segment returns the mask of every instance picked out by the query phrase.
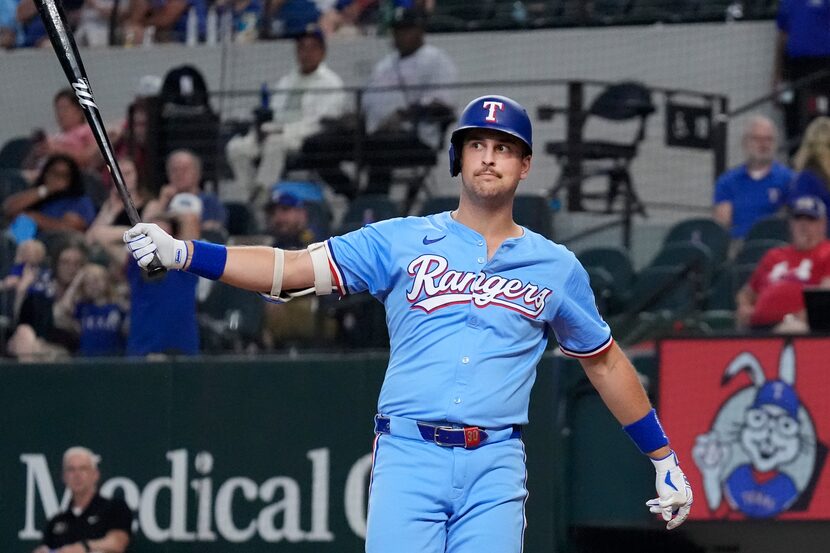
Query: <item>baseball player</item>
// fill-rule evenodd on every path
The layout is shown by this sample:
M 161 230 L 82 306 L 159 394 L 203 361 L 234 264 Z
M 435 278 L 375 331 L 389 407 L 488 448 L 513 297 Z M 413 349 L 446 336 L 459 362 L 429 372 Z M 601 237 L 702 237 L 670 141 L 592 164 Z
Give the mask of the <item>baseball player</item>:
M 545 349 L 549 331 L 553 332 L 563 353 L 578 358 L 593 385 L 634 442 L 655 463 L 657 497 L 646 503 L 652 513 L 661 514 L 670 530 L 687 519 L 693 494 L 634 370 L 597 311 L 586 272 L 570 251 L 513 222 L 512 205 L 518 184 L 530 172 L 532 148 L 531 123 L 523 106 L 503 96 L 486 96 L 473 100 L 464 110 L 452 135 L 449 154 L 451 175 L 461 175 L 461 192 L 457 210 L 423 217 L 399 218 L 375 223 L 296 252 L 264 247 L 232 247 L 175 240 L 150 223 L 135 225 L 123 238 L 140 266 L 145 266 L 156 252 L 164 265 L 286 300 L 299 293 L 348 294 L 368 291 L 385 305 L 390 337 L 390 360 L 379 399 L 365 551 L 415 553 L 472 552 L 515 553 L 522 551 L 526 472 L 520 426 L 528 422 L 528 404 L 536 366 Z

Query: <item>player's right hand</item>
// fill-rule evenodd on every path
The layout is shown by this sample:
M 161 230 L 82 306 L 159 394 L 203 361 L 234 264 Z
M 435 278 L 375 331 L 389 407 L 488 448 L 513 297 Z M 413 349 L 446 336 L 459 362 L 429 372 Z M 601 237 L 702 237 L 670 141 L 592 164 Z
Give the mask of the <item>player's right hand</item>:
M 163 265 L 168 269 L 183 269 L 187 256 L 187 247 L 184 241 L 175 239 L 157 225 L 148 223 L 139 223 L 124 233 L 123 239 L 132 255 L 136 260 L 140 267 L 146 268 L 156 254 Z

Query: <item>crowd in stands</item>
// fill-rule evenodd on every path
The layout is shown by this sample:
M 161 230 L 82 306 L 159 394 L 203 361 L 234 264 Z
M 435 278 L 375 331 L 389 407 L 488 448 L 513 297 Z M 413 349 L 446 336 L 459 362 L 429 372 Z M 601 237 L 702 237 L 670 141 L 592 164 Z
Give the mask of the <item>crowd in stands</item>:
M 190 70 L 171 70 L 173 79 L 145 78 L 124 122 L 111 129 L 124 181 L 142 220 L 159 224 L 179 238 L 298 248 L 373 221 L 410 212 L 410 205 L 394 206 L 388 196 L 396 168 L 412 163 L 433 167 L 443 150 L 442 138 L 455 117 L 456 99 L 447 84 L 456 80 L 456 65 L 444 51 L 426 41 L 428 10 L 402 7 L 388 16 L 393 49 L 375 64 L 356 114 L 346 100 L 341 78 L 325 65 L 328 32 L 320 25 L 305 26 L 294 34 L 297 67 L 271 86 L 269 102 L 254 109 L 250 126 L 226 141 L 228 177 L 222 184 L 235 190 L 242 201 L 225 204 L 216 193 L 217 151 L 170 146 L 154 172 L 150 121 L 165 93 L 177 98 L 184 88 L 203 96 L 182 113 L 199 113 L 200 101 L 211 116 L 202 76 Z M 249 300 L 228 299 L 229 287 L 175 271 L 158 280 L 148 280 L 128 257 L 120 239 L 131 222 L 101 158 L 74 93 L 66 88 L 54 96 L 55 133 L 35 130 L 14 172 L 24 185 L 3 194 L 2 209 L 7 226 L 4 235 L 14 253 L 0 278 L 0 315 L 6 355 L 24 360 L 103 355 L 197 354 L 208 350 L 285 349 L 304 343 L 361 344 L 355 314 L 366 316 L 367 307 L 315 297 L 297 299 L 289 306 L 268 306 L 258 298 L 249 310 L 232 308 Z M 704 244 L 712 229 L 675 232 L 681 241 L 703 243 L 715 264 L 699 279 L 706 289 L 727 276 L 733 327 L 767 329 L 782 323 L 805 322 L 804 303 L 795 291 L 809 285 L 830 286 L 830 251 L 826 239 L 826 219 L 830 203 L 830 118 L 816 116 L 805 130 L 791 164 L 779 162 L 780 142 L 774 121 L 757 115 L 747 123 L 743 138 L 745 162 L 721 175 L 715 185 L 713 217 L 707 222 L 725 235 L 726 245 Z M 584 258 L 601 308 L 609 316 L 639 306 L 632 270 L 608 286 L 630 289 L 625 301 L 594 280 L 602 275 Z M 792 242 L 786 233 L 761 248 L 753 236 L 758 224 L 787 212 Z M 667 274 L 659 267 L 689 245 L 667 247 L 670 239 L 640 279 L 649 294 L 662 288 L 654 283 Z M 331 201 L 342 201 L 348 206 L 338 228 L 332 228 Z M 732 278 L 732 264 L 750 261 L 754 270 Z M 288 1 L 268 4 L 272 10 L 291 5 Z M 361 159 L 354 158 L 358 142 Z M 649 298 L 639 308 L 650 308 Z
M 237 43 L 294 36 L 311 24 L 319 26 L 326 35 L 338 34 L 343 36 L 384 33 L 396 8 L 416 8 L 435 15 L 430 28 L 440 31 L 537 28 L 585 25 L 633 24 L 760 18 L 773 18 L 775 11 L 773 2 L 736 2 L 726 5 L 720 0 L 708 0 L 680 3 L 669 0 L 607 1 L 577 0 L 488 0 L 481 2 L 457 0 L 84 0 L 64 0 L 63 5 L 77 41 L 82 45 L 95 46 L 117 45 L 130 46 L 163 42 L 195 43 L 217 41 L 227 36 Z M 48 41 L 33 0 L 0 0 L 0 48 L 41 47 Z

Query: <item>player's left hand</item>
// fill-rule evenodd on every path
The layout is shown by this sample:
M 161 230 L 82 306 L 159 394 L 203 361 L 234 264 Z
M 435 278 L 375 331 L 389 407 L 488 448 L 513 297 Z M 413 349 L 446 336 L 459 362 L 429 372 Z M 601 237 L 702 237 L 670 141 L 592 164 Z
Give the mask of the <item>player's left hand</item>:
M 646 503 L 651 513 L 660 514 L 667 523 L 667 529 L 671 530 L 682 524 L 688 516 L 693 502 L 692 489 L 680 467 L 674 452 L 662 459 L 651 459 L 656 469 L 656 489 L 658 494 L 657 498 L 650 500 Z

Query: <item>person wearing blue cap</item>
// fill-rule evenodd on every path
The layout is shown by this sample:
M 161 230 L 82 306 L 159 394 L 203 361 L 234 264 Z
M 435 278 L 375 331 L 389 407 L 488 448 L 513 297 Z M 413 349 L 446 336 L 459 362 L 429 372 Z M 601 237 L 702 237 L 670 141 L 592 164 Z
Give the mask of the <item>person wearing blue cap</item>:
M 285 191 L 275 187 L 272 193 L 271 198 L 266 208 L 266 225 L 268 234 L 273 238 L 273 246 L 285 249 L 294 250 L 302 249 L 323 238 L 320 233 L 311 223 L 309 215 L 305 201 L 296 194 L 289 191 Z
M 736 294 L 736 323 L 739 328 L 773 328 L 783 321 L 806 332 L 806 317 L 802 291 L 805 286 L 830 286 L 830 242 L 827 238 L 827 210 L 823 200 L 814 196 L 801 196 L 792 200 L 789 206 L 789 221 L 791 240 L 789 245 L 772 248 L 762 257 L 748 281 Z
M 513 205 L 517 187 L 530 173 L 533 148 L 530 116 L 520 103 L 500 95 L 486 95 L 468 103 L 450 140 L 449 173 L 460 178 L 458 209 L 428 216 L 387 219 L 294 252 L 262 247 L 226 247 L 198 242 L 177 241 L 153 225 L 138 224 L 123 236 L 138 263 L 145 267 L 156 254 L 164 265 L 262 293 L 277 302 L 313 291 L 317 296 L 369 292 L 384 305 L 390 341 L 390 358 L 374 419 L 375 444 L 369 495 L 366 553 L 520 553 L 523 549 L 527 487 L 522 426 L 528 423 L 530 392 L 549 336 L 556 336 L 561 353 L 579 360 L 589 380 L 638 449 L 654 464 L 656 496 L 644 503 L 649 512 L 662 516 L 669 531 L 686 521 L 692 505 L 693 492 L 635 370 L 598 313 L 587 273 L 572 252 L 513 221 Z M 615 501 L 612 489 L 597 501 Z

